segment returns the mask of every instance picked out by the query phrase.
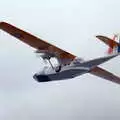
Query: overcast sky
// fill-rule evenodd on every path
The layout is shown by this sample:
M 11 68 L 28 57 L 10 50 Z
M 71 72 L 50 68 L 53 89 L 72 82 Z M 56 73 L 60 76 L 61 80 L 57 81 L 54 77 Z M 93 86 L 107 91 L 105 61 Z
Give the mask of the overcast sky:
M 116 84 L 88 74 L 69 80 L 52 82 L 48 83 L 38 83 L 31 77 L 38 71 L 43 68 L 43 61 L 35 56 L 34 49 L 33 49 L 2 31 L 0 31 L 0 99 L 0 120 L 57 120 L 80 120 L 78 119 L 87 120 L 107 120 L 105 119 L 114 120 L 120 120 L 120 86 Z M 96 57 L 104 56 L 107 48 L 104 44 L 95 39 L 95 35 L 99 34 L 111 36 L 115 33 L 120 33 L 120 1 L 118 0 L 19 0 L 21 1 L 13 0 L 0 0 L 0 21 L 5 21 L 13 24 L 18 27 L 27 31 L 51 43 L 80 57 L 87 59 L 98 58 Z M 102 67 L 105 68 L 119 76 L 120 66 L 119 56 L 108 62 L 103 64 Z

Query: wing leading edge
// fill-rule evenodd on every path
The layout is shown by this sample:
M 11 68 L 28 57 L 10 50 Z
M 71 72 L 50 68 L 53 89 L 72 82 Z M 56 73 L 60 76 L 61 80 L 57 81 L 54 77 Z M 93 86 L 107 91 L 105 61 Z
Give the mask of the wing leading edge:
M 18 28 L 12 25 L 5 22 L 0 22 L 0 29 L 1 29 L 9 34 L 25 43 L 34 48 L 38 50 L 47 51 L 52 52 L 53 54 L 53 52 L 58 54 L 60 59 L 65 59 L 69 61 L 73 60 L 76 56 L 72 55 L 72 54 L 61 49 L 45 41 L 44 41 L 41 39 L 33 35 Z

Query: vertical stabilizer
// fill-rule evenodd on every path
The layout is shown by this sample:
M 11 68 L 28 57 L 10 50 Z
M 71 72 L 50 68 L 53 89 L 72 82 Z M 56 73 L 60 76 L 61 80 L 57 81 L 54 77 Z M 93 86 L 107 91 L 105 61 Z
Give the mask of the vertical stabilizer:
M 114 35 L 112 39 L 113 41 L 109 41 L 112 47 L 109 46 L 108 51 L 107 49 L 107 54 L 111 54 L 115 52 L 116 52 L 116 48 L 117 46 L 113 44 L 113 42 L 114 40 L 115 42 L 118 36 L 116 35 Z

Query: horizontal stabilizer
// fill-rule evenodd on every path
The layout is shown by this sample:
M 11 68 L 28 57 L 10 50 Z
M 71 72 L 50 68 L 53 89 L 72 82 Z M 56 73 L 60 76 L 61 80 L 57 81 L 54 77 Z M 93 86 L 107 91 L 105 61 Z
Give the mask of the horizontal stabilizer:
M 98 67 L 96 67 L 90 71 L 91 74 L 102 78 L 113 82 L 119 84 L 120 84 L 120 77 L 117 76 L 111 73 L 106 70 L 103 70 L 105 69 Z
M 115 46 L 119 46 L 120 44 L 113 40 L 105 36 L 98 35 L 97 37 L 96 35 L 96 37 L 107 45 L 112 48 Z

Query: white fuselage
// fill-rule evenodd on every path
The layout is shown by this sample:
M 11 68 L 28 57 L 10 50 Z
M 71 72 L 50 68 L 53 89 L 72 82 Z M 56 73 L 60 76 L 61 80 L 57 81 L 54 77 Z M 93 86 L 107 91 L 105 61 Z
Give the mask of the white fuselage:
M 82 59 L 76 58 L 75 60 L 74 58 L 74 62 L 73 60 L 70 65 L 63 66 L 60 72 L 55 72 L 55 70 L 50 66 L 45 66 L 43 70 L 33 76 L 34 78 L 35 79 L 40 82 L 44 82 L 56 80 L 61 80 L 66 79 L 73 78 L 80 75 L 85 73 L 89 71 L 91 69 L 88 67 L 81 66 L 81 64 L 83 61 Z

